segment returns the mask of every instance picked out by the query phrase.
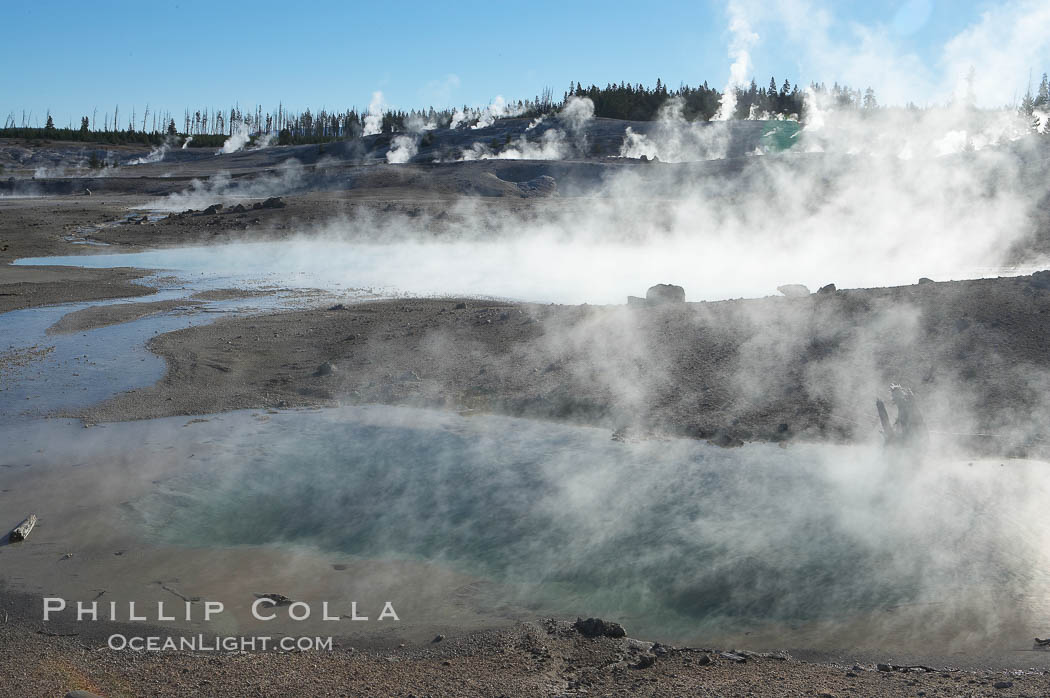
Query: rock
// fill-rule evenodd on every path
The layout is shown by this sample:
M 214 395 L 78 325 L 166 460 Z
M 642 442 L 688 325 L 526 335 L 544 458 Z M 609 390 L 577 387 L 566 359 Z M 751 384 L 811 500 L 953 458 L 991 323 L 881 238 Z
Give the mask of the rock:
M 639 640 L 631 638 L 627 638 L 625 644 L 629 650 L 637 652 L 649 652 L 654 645 L 654 643 Z
M 633 669 L 637 669 L 639 670 L 648 668 L 654 665 L 656 661 L 656 657 L 649 655 L 645 655 L 640 657 L 638 662 L 632 666 Z
M 1007 689 L 1013 686 L 1013 681 L 999 681 L 994 684 L 994 689 Z
M 345 305 L 341 303 L 332 306 L 327 309 L 330 311 L 341 311 L 346 309 Z
M 293 603 L 293 600 L 281 594 L 275 593 L 264 593 L 262 594 L 255 594 L 256 597 L 261 599 L 264 598 L 273 601 L 276 606 L 286 606 Z
M 258 206 L 263 209 L 278 209 L 286 207 L 286 203 L 279 197 L 269 197 L 260 204 Z
M 876 666 L 877 670 L 881 672 L 889 672 L 893 670 L 893 668 L 891 665 L 883 663 L 878 663 Z
M 458 303 L 454 306 L 455 311 L 456 310 L 462 310 L 467 308 L 466 304 L 462 302 Z
M 798 284 L 785 284 L 777 287 L 777 290 L 785 296 L 790 297 L 806 297 L 812 294 L 806 285 Z
M 578 618 L 573 627 L 584 636 L 589 637 L 596 637 L 605 636 L 615 638 L 626 637 L 625 629 L 618 623 L 607 621 L 597 618 L 591 618 L 585 619 Z
M 922 277 L 918 280 L 918 284 L 922 285 L 923 284 L 934 283 L 933 280 L 927 277 Z
M 213 204 L 202 211 L 200 215 L 214 215 L 219 213 L 223 208 L 223 204 Z
M 16 542 L 25 541 L 37 523 L 37 516 L 31 513 L 9 533 L 9 542 Z
M 1033 287 L 1041 289 L 1050 289 L 1050 270 L 1042 270 L 1044 271 L 1039 271 L 1032 274 L 1030 284 Z
M 646 299 L 644 298 L 633 296 L 627 296 L 627 306 L 646 306 L 647 304 Z
M 335 372 L 336 368 L 332 363 L 328 362 L 323 362 L 317 369 L 314 374 L 316 376 L 326 376 L 330 375 Z
M 435 636 L 435 637 L 432 641 L 432 643 L 437 643 L 442 642 L 445 638 L 444 634 L 439 634 Z
M 685 295 L 684 288 L 680 286 L 669 284 L 658 284 L 648 289 L 646 295 L 646 303 L 651 304 L 676 303 L 684 303 Z
M 720 658 L 735 662 L 736 663 L 745 663 L 747 660 L 746 656 L 738 654 L 731 652 L 722 652 L 719 654 Z
M 246 207 L 242 204 L 238 204 L 231 209 L 230 210 L 231 213 L 241 213 L 247 211 Z
M 838 289 L 834 283 L 831 283 L 826 285 L 819 288 L 817 294 L 829 294 L 833 293 Z

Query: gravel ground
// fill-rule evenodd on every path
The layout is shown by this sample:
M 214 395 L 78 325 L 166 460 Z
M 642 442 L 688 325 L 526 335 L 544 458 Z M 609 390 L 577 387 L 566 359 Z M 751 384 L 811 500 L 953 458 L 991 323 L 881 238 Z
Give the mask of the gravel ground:
M 85 641 L 76 636 L 47 636 L 30 626 L 13 623 L 0 625 L 0 688 L 9 696 L 58 696 L 76 688 L 107 696 L 284 696 L 684 696 L 1037 696 L 1050 694 L 1050 673 L 1040 669 L 1014 672 L 888 666 L 802 662 L 782 653 L 756 654 L 703 649 L 665 647 L 627 638 L 583 637 L 568 621 L 538 620 L 511 628 L 448 638 L 422 646 L 372 650 L 355 649 L 350 640 L 335 640 L 332 651 L 274 652 L 238 654 L 144 653 L 108 650 L 101 641 Z

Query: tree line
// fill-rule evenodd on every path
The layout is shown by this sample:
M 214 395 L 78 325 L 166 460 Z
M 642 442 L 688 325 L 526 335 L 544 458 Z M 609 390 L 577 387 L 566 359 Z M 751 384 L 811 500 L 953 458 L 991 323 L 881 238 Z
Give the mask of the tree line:
M 283 145 L 331 142 L 359 137 L 370 127 L 382 133 L 440 128 L 477 122 L 486 110 L 477 108 L 400 110 L 386 109 L 376 115 L 354 108 L 331 111 L 327 109 L 294 111 L 281 104 L 270 112 L 258 105 L 245 111 L 239 107 L 186 109 L 179 124 L 170 113 L 151 113 L 148 104 L 140 122 L 133 109 L 126 128 L 119 127 L 120 107 L 103 115 L 102 128 L 96 128 L 97 109 L 90 118 L 84 115 L 79 128 L 56 128 L 49 113 L 44 127 L 29 127 L 30 116 L 23 112 L 20 127 L 13 112 L 0 130 L 0 137 L 78 141 L 103 144 L 143 144 L 157 147 L 170 137 L 190 138 L 189 147 L 218 147 L 237 130 L 244 129 L 254 138 L 268 137 Z M 585 87 L 579 82 L 572 82 L 559 103 L 548 88 L 533 99 L 508 103 L 495 119 L 509 116 L 533 118 L 559 111 L 570 98 L 589 98 L 595 105 L 595 116 L 622 120 L 649 121 L 659 119 L 664 108 L 673 101 L 686 121 L 711 120 L 719 111 L 723 93 L 706 82 L 694 87 L 683 84 L 672 90 L 658 78 L 654 87 L 624 83 Z M 793 118 L 804 122 L 806 115 L 806 91 L 819 96 L 836 109 L 873 110 L 880 108 L 873 88 L 862 90 L 835 83 L 829 88 L 823 83 L 812 82 L 807 90 L 787 80 L 779 82 L 772 76 L 767 86 L 760 87 L 754 79 L 746 86 L 734 86 L 736 101 L 732 118 Z M 1046 73 L 1035 92 L 1028 91 L 1018 108 L 1020 113 L 1038 122 L 1038 112 L 1050 111 L 1050 87 Z

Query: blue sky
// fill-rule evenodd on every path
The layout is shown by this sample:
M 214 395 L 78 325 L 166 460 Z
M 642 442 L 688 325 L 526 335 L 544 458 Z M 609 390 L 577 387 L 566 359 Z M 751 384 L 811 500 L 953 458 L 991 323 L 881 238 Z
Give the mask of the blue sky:
M 727 2 L 548 1 L 419 3 L 271 2 L 232 3 L 179 0 L 162 3 L 51 0 L 43 3 L 5 3 L 0 51 L 0 119 L 31 109 L 36 122 L 49 108 L 61 126 L 99 108 L 99 121 L 119 103 L 122 115 L 141 114 L 145 105 L 181 116 L 184 108 L 262 105 L 271 110 L 280 100 L 293 109 L 366 107 L 374 91 L 382 91 L 386 103 L 394 107 L 484 105 L 498 94 L 510 99 L 532 97 L 549 85 L 559 97 L 571 80 L 601 84 L 613 81 L 653 83 L 658 77 L 671 86 L 704 82 L 722 88 L 729 77 L 731 33 Z M 764 85 L 772 74 L 780 81 L 841 80 L 862 88 L 874 80 L 891 101 L 933 99 L 928 93 L 946 80 L 945 46 L 1003 4 L 938 0 L 818 3 L 807 0 L 730 0 L 741 8 L 755 37 L 748 42 L 749 71 Z M 1038 73 L 1050 66 L 1044 46 L 1016 59 Z M 1009 39 L 977 36 L 963 52 L 991 51 Z M 1025 12 L 1042 5 L 1019 2 L 999 23 L 1022 22 Z M 1007 75 L 987 79 L 1003 102 L 1018 88 L 997 86 Z M 989 64 L 982 55 L 966 56 L 959 60 Z

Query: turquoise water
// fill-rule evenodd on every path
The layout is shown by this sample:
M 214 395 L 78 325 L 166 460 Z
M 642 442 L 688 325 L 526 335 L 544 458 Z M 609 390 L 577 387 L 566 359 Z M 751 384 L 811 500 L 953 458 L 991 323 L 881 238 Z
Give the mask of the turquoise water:
M 373 407 L 275 415 L 265 425 L 246 420 L 224 427 L 224 435 L 182 475 L 135 505 L 143 526 L 158 540 L 186 545 L 302 545 L 364 559 L 430 560 L 493 582 L 506 601 L 541 613 L 605 615 L 663 637 L 695 638 L 736 629 L 831 621 L 848 615 L 890 613 L 899 607 L 938 604 L 981 617 L 1013 608 L 1046 615 L 1038 596 L 1045 587 L 1050 528 L 1039 514 L 1048 495 L 1045 464 L 905 466 L 886 464 L 881 448 L 753 445 L 727 450 L 692 441 L 616 443 L 606 431 L 495 417 L 467 418 L 418 410 Z

